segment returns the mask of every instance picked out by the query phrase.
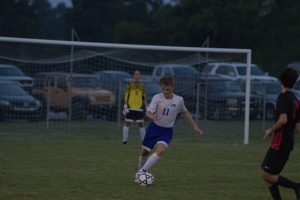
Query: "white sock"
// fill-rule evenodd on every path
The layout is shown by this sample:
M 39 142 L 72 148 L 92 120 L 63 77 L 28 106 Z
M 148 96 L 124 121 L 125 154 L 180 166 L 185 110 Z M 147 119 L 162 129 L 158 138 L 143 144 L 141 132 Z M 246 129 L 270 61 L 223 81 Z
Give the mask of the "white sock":
M 142 168 L 147 160 L 147 157 L 141 156 L 139 158 L 139 162 L 138 171 Z
M 128 140 L 129 127 L 125 126 L 123 126 L 123 141 L 122 139 L 123 142 Z
M 139 129 L 141 141 L 143 141 L 145 135 L 145 131 L 146 132 L 144 127 Z
M 140 173 L 143 169 L 147 171 L 159 160 L 160 157 L 155 153 L 153 153 L 147 160 L 143 167 L 140 169 Z

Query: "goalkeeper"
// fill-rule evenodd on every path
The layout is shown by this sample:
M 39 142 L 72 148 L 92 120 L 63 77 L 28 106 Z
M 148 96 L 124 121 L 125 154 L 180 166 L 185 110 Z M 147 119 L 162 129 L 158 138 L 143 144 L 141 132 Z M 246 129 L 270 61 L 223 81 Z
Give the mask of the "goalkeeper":
M 130 124 L 134 122 L 138 123 L 141 140 L 143 140 L 145 133 L 144 121 L 146 104 L 146 93 L 144 85 L 144 83 L 140 82 L 141 74 L 139 70 L 135 70 L 133 74 L 133 81 L 128 83 L 126 87 L 125 93 L 124 104 L 123 115 L 125 116 L 125 120 L 123 128 L 123 136 L 122 140 L 123 144 L 127 144 Z

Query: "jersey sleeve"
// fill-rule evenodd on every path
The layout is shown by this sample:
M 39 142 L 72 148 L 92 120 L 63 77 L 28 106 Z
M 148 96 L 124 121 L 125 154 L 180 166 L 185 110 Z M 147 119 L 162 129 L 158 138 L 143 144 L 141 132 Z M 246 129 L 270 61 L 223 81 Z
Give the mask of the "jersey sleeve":
M 158 95 L 155 95 L 152 99 L 150 104 L 147 110 L 148 112 L 155 113 L 157 109 L 158 101 Z
M 186 107 L 185 108 L 185 104 L 183 98 L 181 100 L 181 106 L 180 111 L 181 113 L 186 112 L 188 111 Z
M 276 112 L 280 114 L 283 113 L 288 114 L 289 110 L 288 112 L 288 105 L 287 105 L 284 97 L 286 97 L 282 94 L 280 94 L 277 99 L 276 108 Z

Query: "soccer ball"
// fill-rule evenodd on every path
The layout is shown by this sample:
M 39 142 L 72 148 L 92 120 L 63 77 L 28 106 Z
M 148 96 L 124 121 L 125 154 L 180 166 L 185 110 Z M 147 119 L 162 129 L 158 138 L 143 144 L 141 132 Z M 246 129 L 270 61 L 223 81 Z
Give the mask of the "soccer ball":
M 138 184 L 145 187 L 148 187 L 152 185 L 154 181 L 154 177 L 150 172 L 144 171 L 146 172 L 141 172 L 140 176 L 139 177 Z

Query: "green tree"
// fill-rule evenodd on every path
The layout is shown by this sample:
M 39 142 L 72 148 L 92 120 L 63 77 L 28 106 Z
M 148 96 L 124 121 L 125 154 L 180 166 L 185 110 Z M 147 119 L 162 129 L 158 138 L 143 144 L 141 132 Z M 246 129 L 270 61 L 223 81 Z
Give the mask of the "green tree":
M 299 36 L 300 30 L 300 1 L 294 0 L 289 0 L 285 1 L 281 0 L 273 0 L 268 2 L 264 5 L 266 11 L 261 21 L 260 32 L 261 37 L 254 49 L 254 58 L 268 67 L 269 71 L 275 74 L 279 71 L 279 69 L 285 66 L 290 62 L 300 60 L 300 40 Z
M 34 15 L 31 9 L 30 8 L 30 1 L 28 0 L 9 1 L 1 0 L 0 3 L 1 3 L 0 12 L 0 24 L 1 28 L 0 30 L 0 34 L 4 36 L 11 36 L 9 37 L 20 36 L 27 37 L 31 36 L 35 29 L 33 28 L 35 19 Z

